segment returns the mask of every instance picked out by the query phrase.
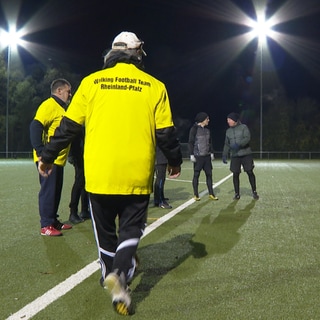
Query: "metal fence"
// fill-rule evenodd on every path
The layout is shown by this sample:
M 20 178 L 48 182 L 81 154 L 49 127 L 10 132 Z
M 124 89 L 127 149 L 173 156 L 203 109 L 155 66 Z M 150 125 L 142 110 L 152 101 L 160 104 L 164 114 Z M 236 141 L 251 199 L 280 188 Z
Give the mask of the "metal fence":
M 265 151 L 261 152 L 253 152 L 254 158 L 257 159 L 261 158 L 262 159 L 297 159 L 301 160 L 306 159 L 320 159 L 320 151 L 314 152 L 316 151 L 280 151 L 282 152 L 274 151 Z M 185 158 L 189 158 L 188 144 L 186 143 L 181 143 L 183 157 Z M 215 159 L 222 158 L 222 151 L 215 151 Z
M 320 151 L 316 152 L 317 151 L 280 151 L 282 152 L 276 151 L 265 151 L 261 152 L 253 152 L 254 158 L 257 159 L 262 159 L 266 160 L 271 159 L 294 159 L 298 160 L 309 159 L 309 160 L 320 159 Z M 6 159 L 4 158 L 13 159 L 32 159 L 33 156 L 31 151 L 27 151 L 23 152 L 8 152 L 8 157 L 6 152 L 0 152 L 0 159 Z M 181 146 L 183 158 L 189 158 L 188 143 L 181 143 Z M 215 151 L 215 158 L 217 159 L 222 158 L 222 151 Z

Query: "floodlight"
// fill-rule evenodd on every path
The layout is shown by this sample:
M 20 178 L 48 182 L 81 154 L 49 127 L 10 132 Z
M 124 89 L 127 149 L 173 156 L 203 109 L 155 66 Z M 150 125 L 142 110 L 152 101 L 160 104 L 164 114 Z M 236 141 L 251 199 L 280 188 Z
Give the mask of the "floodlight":
M 9 30 L 9 32 L 6 32 L 6 31 L 2 29 L 0 35 L 1 33 L 1 45 L 8 48 L 7 61 L 7 81 L 6 102 L 6 158 L 8 158 L 9 144 L 9 94 L 10 74 L 11 52 L 16 49 L 20 42 L 21 37 L 19 32 L 16 31 L 16 26 L 14 25 L 10 25 Z

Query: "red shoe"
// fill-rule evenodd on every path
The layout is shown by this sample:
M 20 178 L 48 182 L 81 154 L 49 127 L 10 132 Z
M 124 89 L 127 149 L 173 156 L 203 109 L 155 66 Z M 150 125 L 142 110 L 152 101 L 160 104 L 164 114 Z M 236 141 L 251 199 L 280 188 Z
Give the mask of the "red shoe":
M 55 226 L 52 225 L 48 226 L 41 228 L 41 235 L 48 236 L 62 236 L 62 233 L 55 228 L 53 227 Z
M 61 223 L 59 220 L 55 220 L 57 221 L 52 224 L 52 225 L 55 229 L 60 230 L 67 230 L 72 229 L 72 225 L 68 224 Z

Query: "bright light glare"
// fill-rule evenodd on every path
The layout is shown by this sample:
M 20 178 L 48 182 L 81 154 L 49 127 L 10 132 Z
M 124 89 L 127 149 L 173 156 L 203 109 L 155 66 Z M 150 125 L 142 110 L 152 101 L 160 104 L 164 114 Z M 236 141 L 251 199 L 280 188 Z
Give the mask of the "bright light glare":
M 259 40 L 259 42 L 265 42 L 266 38 L 271 36 L 272 26 L 270 22 L 265 20 L 265 16 L 264 15 L 260 15 L 257 19 L 257 21 L 253 21 L 252 30 L 252 35 L 253 37 L 257 37 Z
M 272 19 L 266 20 L 265 14 L 262 12 L 258 13 L 257 14 L 257 19 L 256 21 L 251 19 L 246 22 L 247 26 L 249 26 L 252 30 L 248 34 L 250 41 L 255 38 L 259 39 L 259 44 L 263 46 L 266 42 L 266 38 L 273 38 L 275 37 L 275 33 L 272 29 L 272 28 L 275 24 L 273 23 L 274 19 Z
M 15 26 L 10 26 L 10 28 L 9 32 L 6 31 L 2 29 L 0 30 L 1 44 L 1 45 L 3 48 L 10 47 L 10 49 L 15 50 L 16 50 L 18 45 L 22 45 L 23 41 L 21 38 L 21 32 L 17 32 Z

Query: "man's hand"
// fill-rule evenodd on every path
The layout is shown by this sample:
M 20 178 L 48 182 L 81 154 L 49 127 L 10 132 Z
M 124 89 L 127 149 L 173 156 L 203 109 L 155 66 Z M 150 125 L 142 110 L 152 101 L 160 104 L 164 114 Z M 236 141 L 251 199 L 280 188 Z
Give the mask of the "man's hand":
M 67 159 L 68 161 L 71 165 L 75 165 L 75 158 L 71 155 L 69 155 Z
M 48 164 L 44 163 L 41 161 L 41 157 L 39 157 L 38 164 L 38 171 L 40 175 L 46 178 L 51 174 L 52 170 L 53 164 Z
M 194 163 L 196 162 L 196 159 L 194 155 L 190 155 L 190 161 Z
M 169 164 L 167 168 L 168 172 L 169 178 L 173 179 L 179 177 L 181 172 L 181 166 L 175 167 L 169 166 Z
M 226 156 L 222 156 L 222 162 L 225 164 L 227 164 L 227 160 Z
M 240 148 L 240 146 L 236 143 L 233 144 L 229 147 L 235 151 L 238 151 Z
M 215 153 L 211 153 L 210 155 L 211 157 L 211 161 L 213 161 L 215 159 L 214 154 Z

